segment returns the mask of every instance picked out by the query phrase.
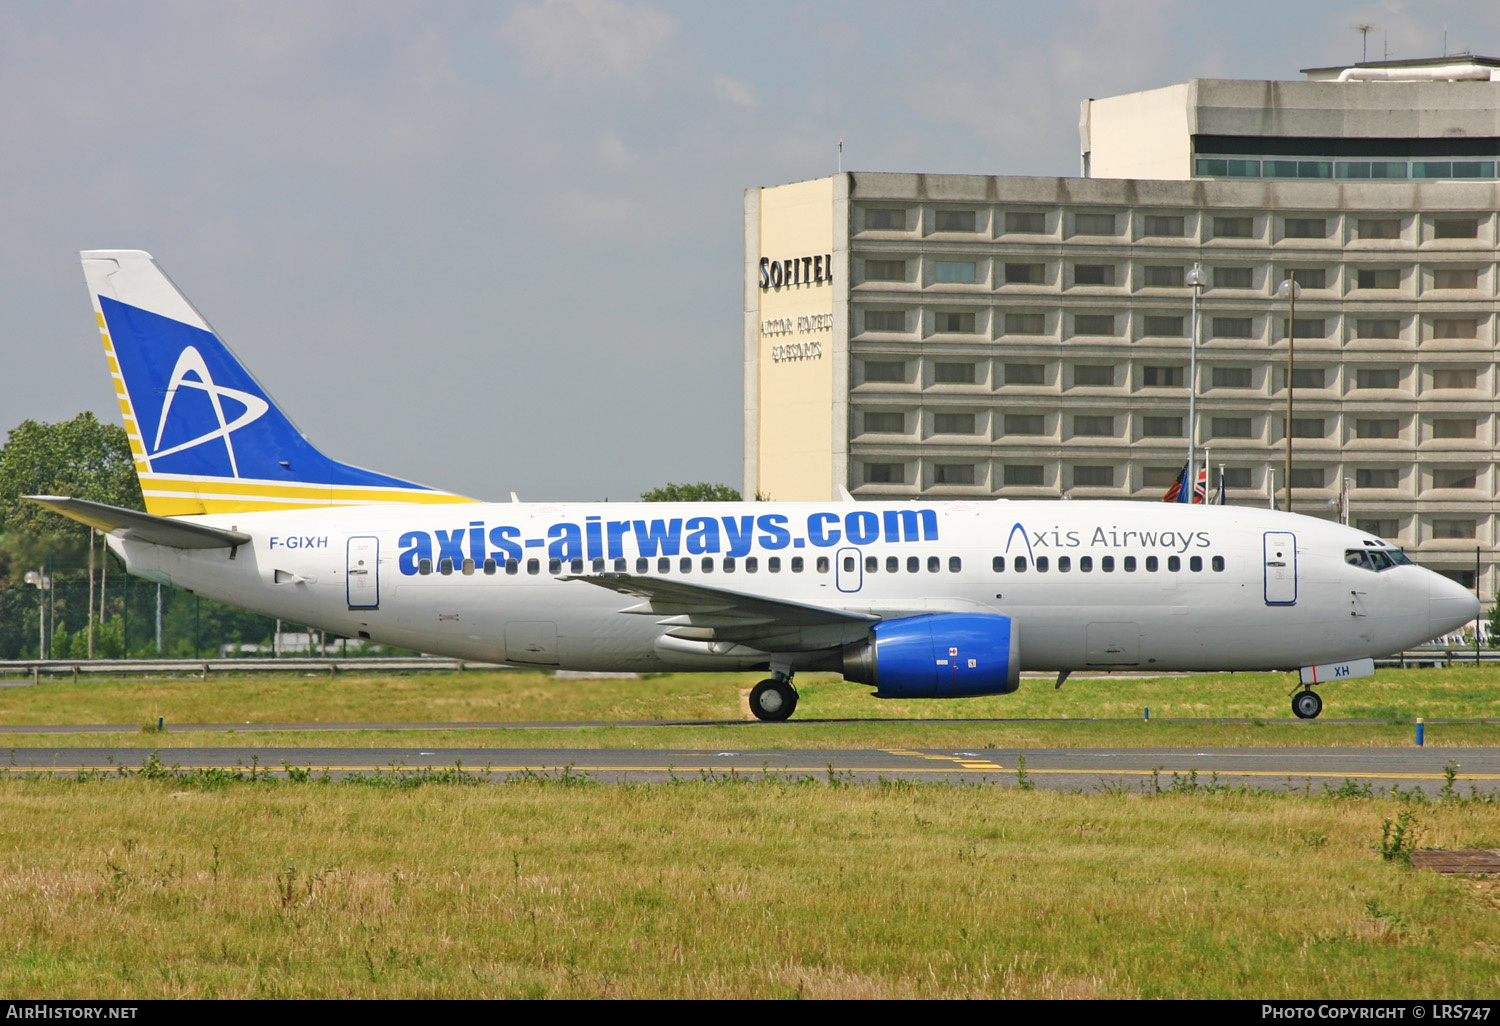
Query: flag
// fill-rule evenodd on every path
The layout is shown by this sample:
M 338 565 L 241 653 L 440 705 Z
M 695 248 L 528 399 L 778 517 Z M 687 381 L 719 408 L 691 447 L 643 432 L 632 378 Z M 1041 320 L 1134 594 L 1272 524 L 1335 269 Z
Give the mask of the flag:
M 1206 465 L 1199 469 L 1196 482 L 1192 502 L 1198 504 L 1206 504 L 1207 500 L 1207 469 Z
M 1162 502 L 1185 502 L 1184 494 L 1188 472 L 1188 464 L 1185 463 L 1183 468 L 1164 496 Z
M 1217 496 L 1214 504 L 1222 505 L 1226 504 L 1225 482 L 1224 479 L 1223 467 L 1221 464 L 1219 471 L 1217 489 Z

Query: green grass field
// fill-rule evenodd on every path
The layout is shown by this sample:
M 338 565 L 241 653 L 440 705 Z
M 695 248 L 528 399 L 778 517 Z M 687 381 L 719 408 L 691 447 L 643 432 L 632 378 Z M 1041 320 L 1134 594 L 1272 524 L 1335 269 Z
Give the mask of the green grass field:
M 1305 723 L 1291 717 L 1287 695 L 1294 685 L 1291 674 L 1071 678 L 1059 692 L 1048 680 L 1028 678 L 1014 695 L 953 701 L 886 701 L 870 699 L 867 688 L 825 678 L 799 677 L 801 699 L 795 719 L 785 724 L 758 724 L 742 700 L 756 674 L 675 674 L 636 679 L 554 679 L 547 675 L 517 671 L 329 678 L 250 677 L 60 681 L 36 686 L 0 689 L 0 747 L 83 745 L 222 745 L 224 733 L 141 733 L 161 717 L 168 723 L 492 722 L 678 720 L 709 722 L 668 728 L 598 727 L 565 731 L 530 729 L 392 732 L 236 732 L 236 745 L 372 745 L 409 743 L 503 747 L 847 747 L 993 745 L 997 747 L 1399 745 L 1412 743 L 1412 719 L 1500 719 L 1500 669 L 1382 670 L 1376 677 L 1324 686 L 1325 719 Z M 1496 744 L 1496 725 L 1477 722 L 1431 726 L 1427 736 L 1433 745 Z M 5 732 L 6 724 L 132 724 L 127 734 L 36 735 Z M 1239 719 L 1239 723 L 1205 722 L 1214 718 Z M 1337 723 L 1350 718 L 1377 722 Z
M 1500 989 L 1500 890 L 1492 883 L 1415 871 L 1380 855 L 1383 824 L 1409 812 L 1419 845 L 1500 847 L 1497 806 L 1460 801 L 1440 805 L 1229 793 L 1071 795 L 1027 790 L 909 785 L 859 787 L 773 782 L 618 786 L 533 781 L 484 786 L 432 783 L 410 788 L 277 781 L 221 784 L 146 779 L 0 781 L 0 993 L 40 997 L 1257 997 L 1489 997 Z

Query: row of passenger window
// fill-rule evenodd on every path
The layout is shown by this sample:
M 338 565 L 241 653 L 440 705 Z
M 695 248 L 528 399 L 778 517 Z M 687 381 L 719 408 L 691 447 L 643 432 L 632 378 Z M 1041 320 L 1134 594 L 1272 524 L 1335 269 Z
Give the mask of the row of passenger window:
M 1011 560 L 1011 570 L 1016 573 L 1026 573 L 1029 567 L 1040 573 L 1048 572 L 1052 567 L 1051 557 L 1038 555 L 1032 560 L 1018 556 Z M 1158 572 L 1163 566 L 1158 555 L 1145 556 L 1139 565 L 1148 573 Z M 1073 570 L 1073 558 L 1066 555 L 1056 556 L 1055 568 L 1058 573 L 1067 573 Z M 1116 556 L 1107 555 L 1099 557 L 1098 570 L 1108 573 L 1116 571 Z M 1083 573 L 1093 572 L 1095 568 L 1094 557 L 1084 555 L 1077 558 L 1077 570 Z M 1138 570 L 1137 556 L 1129 555 L 1120 558 L 1120 566 L 1124 573 L 1132 573 Z M 1165 566 L 1166 572 L 1181 572 L 1183 565 L 1183 559 L 1177 555 L 1166 556 Z M 1187 558 L 1187 567 L 1192 572 L 1203 572 L 1205 559 L 1198 554 Z M 1003 556 L 995 556 L 992 561 L 992 570 L 998 573 L 1007 571 L 1007 559 Z M 1214 572 L 1224 572 L 1226 563 L 1223 556 L 1212 556 L 1209 565 Z
M 456 569 L 451 557 L 438 561 L 437 573 L 473 575 L 479 569 L 488 576 L 503 570 L 508 576 L 521 573 L 521 561 L 513 558 L 501 562 L 490 558 L 477 565 L 473 559 L 464 559 Z M 701 573 L 734 573 L 741 565 L 747 574 L 760 571 L 760 557 L 703 556 L 696 562 Z M 941 572 L 945 563 L 941 556 L 907 556 L 904 560 L 904 572 L 913 574 Z M 657 574 L 672 573 L 673 557 L 639 557 L 635 561 L 636 574 L 650 573 L 654 561 Z M 592 573 L 626 572 L 630 561 L 625 558 L 608 559 L 597 557 L 587 562 Z M 1029 563 L 1027 557 L 1015 557 L 1011 564 L 1012 572 L 1023 573 L 1030 567 L 1042 574 L 1052 568 L 1048 556 L 1039 556 Z M 553 557 L 546 562 L 548 574 L 562 574 L 565 562 L 569 573 L 583 574 L 586 560 L 578 558 L 567 561 Z M 882 558 L 871 555 L 864 557 L 864 573 L 875 574 L 881 572 Z M 884 573 L 902 573 L 903 557 L 884 557 Z M 825 574 L 833 567 L 829 556 L 818 556 L 812 561 L 815 572 Z M 807 567 L 803 556 L 792 556 L 787 562 L 790 573 L 803 573 Z M 678 557 L 677 572 L 685 574 L 694 572 L 695 557 Z M 766 557 L 766 571 L 773 574 L 783 572 L 782 557 Z M 842 572 L 853 573 L 859 568 L 855 555 L 842 555 Z M 1071 556 L 1056 557 L 1056 572 L 1065 573 L 1074 569 Z M 525 560 L 525 572 L 530 575 L 541 574 L 542 562 L 538 557 Z M 1096 569 L 1092 556 L 1079 556 L 1077 569 L 1085 574 Z M 1099 558 L 1100 572 L 1115 572 L 1116 557 L 1107 555 Z M 1137 571 L 1137 556 L 1124 556 L 1120 562 L 1124 573 Z M 946 559 L 947 572 L 962 572 L 962 557 L 951 556 Z M 1182 570 L 1182 559 L 1175 555 L 1166 558 L 1166 571 L 1175 572 Z M 1199 573 L 1204 569 L 1203 556 L 1189 556 L 1188 570 Z M 1144 557 L 1144 571 L 1156 572 L 1161 568 L 1158 556 Z M 993 572 L 1006 572 L 1007 556 L 994 556 L 992 563 Z M 417 571 L 422 575 L 433 574 L 433 560 L 421 559 Z M 1213 556 L 1210 564 L 1213 571 L 1222 572 L 1225 568 L 1223 556 Z

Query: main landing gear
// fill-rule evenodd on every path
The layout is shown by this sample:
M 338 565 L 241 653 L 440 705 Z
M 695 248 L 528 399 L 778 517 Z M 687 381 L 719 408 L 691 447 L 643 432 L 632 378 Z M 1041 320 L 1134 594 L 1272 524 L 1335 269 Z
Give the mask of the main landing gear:
M 1304 684 L 1303 690 L 1294 693 L 1292 704 L 1294 714 L 1301 719 L 1315 719 L 1322 711 L 1323 703 L 1319 695 Z
M 749 699 L 751 711 L 758 720 L 770 722 L 784 721 L 791 716 L 797 706 L 798 694 L 792 685 L 790 672 L 773 671 L 773 677 L 760 682 L 752 689 Z

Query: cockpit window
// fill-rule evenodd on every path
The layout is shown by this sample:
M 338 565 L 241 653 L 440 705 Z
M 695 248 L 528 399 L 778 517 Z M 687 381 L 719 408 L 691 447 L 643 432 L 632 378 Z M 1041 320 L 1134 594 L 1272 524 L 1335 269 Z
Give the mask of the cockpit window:
M 1346 549 L 1345 557 L 1347 564 L 1378 572 L 1386 570 L 1398 565 L 1410 565 L 1411 561 L 1402 551 L 1392 548 L 1376 548 L 1372 549 Z

